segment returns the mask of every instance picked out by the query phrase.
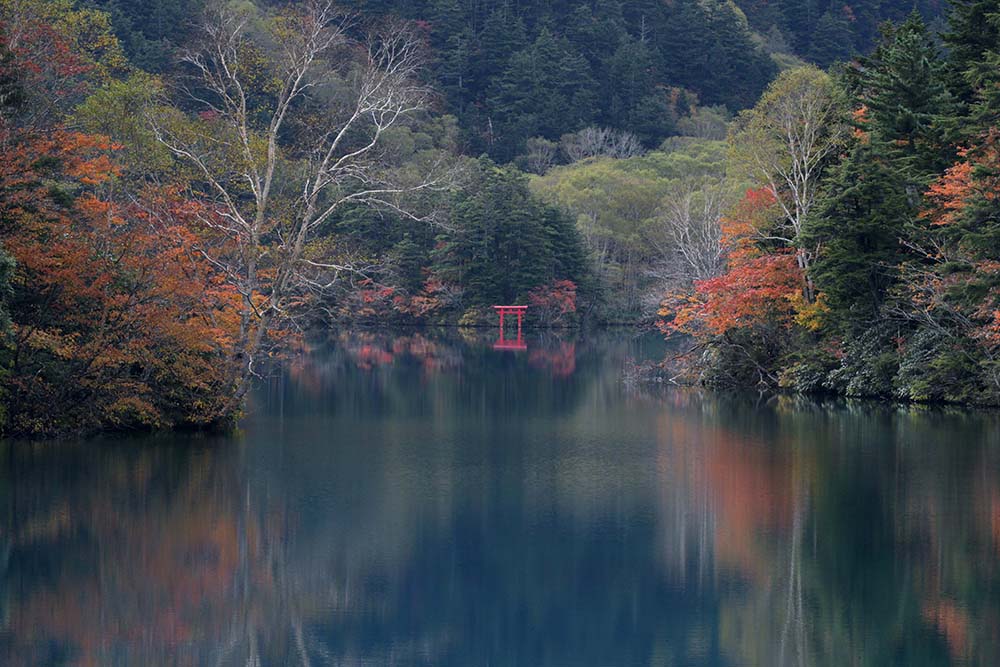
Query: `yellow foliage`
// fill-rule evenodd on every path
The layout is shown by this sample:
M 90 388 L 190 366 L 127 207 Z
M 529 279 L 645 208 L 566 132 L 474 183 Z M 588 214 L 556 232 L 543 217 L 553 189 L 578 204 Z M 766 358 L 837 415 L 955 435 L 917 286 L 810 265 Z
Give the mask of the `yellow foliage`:
M 800 326 L 810 331 L 818 331 L 822 329 L 824 325 L 826 317 L 830 311 L 829 307 L 825 301 L 825 294 L 820 293 L 812 304 L 807 302 L 800 292 L 789 298 L 793 304 L 795 311 L 795 322 Z

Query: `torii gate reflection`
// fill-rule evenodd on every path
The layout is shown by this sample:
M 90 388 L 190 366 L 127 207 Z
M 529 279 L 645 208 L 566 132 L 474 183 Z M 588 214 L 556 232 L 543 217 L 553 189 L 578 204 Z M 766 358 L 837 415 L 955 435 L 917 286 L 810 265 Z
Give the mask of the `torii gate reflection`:
M 527 306 L 493 306 L 499 315 L 500 336 L 498 340 L 494 345 L 494 350 L 513 351 L 527 351 L 527 346 L 523 338 L 522 328 L 523 318 L 527 310 Z M 517 315 L 517 337 L 516 341 L 508 341 L 505 337 L 505 315 Z

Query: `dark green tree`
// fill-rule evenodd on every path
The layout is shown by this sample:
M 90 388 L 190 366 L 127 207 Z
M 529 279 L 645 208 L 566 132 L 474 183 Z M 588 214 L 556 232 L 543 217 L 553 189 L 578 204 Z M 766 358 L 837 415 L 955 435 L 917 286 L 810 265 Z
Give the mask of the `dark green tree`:
M 623 130 L 633 131 L 647 146 L 655 146 L 673 132 L 676 119 L 668 97 L 668 91 L 658 83 L 660 78 L 657 67 L 657 56 L 646 41 L 627 39 L 614 53 L 609 62 L 605 99 L 610 100 L 606 124 Z
M 864 106 L 876 140 L 885 154 L 903 174 L 908 182 L 911 199 L 919 198 L 932 177 L 943 171 L 956 157 L 947 140 L 949 120 L 955 118 L 956 106 L 946 84 L 946 72 L 937 47 L 921 16 L 914 11 L 901 25 L 886 24 L 883 28 L 881 42 L 870 56 L 860 59 L 860 67 L 849 70 L 848 77 L 853 80 L 854 94 Z
M 827 10 L 820 18 L 812 35 L 808 55 L 809 59 L 825 68 L 835 62 L 845 61 L 851 57 L 854 51 L 851 27 L 841 10 Z
M 731 3 L 720 0 L 710 0 L 706 2 L 677 2 L 672 5 L 659 25 L 654 25 L 653 41 L 661 53 L 663 74 L 668 82 L 695 91 L 705 104 L 724 104 L 733 109 L 745 108 L 752 105 L 777 72 L 777 67 L 754 41 L 743 17 L 736 11 Z
M 540 202 L 531 195 L 524 175 L 512 167 L 499 167 L 484 157 L 480 161 L 472 185 L 457 196 L 452 208 L 451 229 L 440 236 L 434 254 L 433 272 L 443 279 L 464 286 L 469 304 L 480 305 L 517 302 L 533 289 L 556 280 L 571 280 L 579 285 L 586 282 L 586 266 L 582 243 L 571 219 L 559 210 Z
M 953 9 L 949 16 L 949 31 L 943 36 L 949 51 L 948 64 L 952 75 L 949 79 L 949 85 L 964 109 L 963 119 L 956 129 L 956 138 L 967 142 L 995 124 L 1000 117 L 1000 0 L 953 0 Z
M 591 74 L 587 62 L 565 38 L 557 37 L 544 28 L 533 44 L 513 56 L 507 69 L 494 85 L 489 98 L 489 111 L 493 134 L 490 153 L 503 161 L 511 160 L 523 151 L 525 141 L 535 135 L 555 140 L 564 134 L 578 130 L 594 121 L 598 114 L 597 85 Z
M 817 215 L 806 224 L 805 236 L 811 245 L 822 248 L 812 268 L 812 275 L 818 291 L 823 294 L 833 314 L 831 320 L 843 331 L 854 332 L 879 319 L 887 297 L 898 276 L 898 268 L 905 255 L 901 240 L 906 228 L 915 218 L 916 210 L 907 195 L 906 182 L 897 166 L 887 159 L 878 144 L 859 142 L 844 161 L 833 170 L 826 184 L 826 195 L 819 203 Z
M 920 15 L 915 12 L 899 26 L 885 25 L 881 41 L 873 54 L 848 71 L 847 84 L 861 108 L 856 143 L 844 161 L 830 173 L 818 215 L 808 224 L 808 233 L 821 250 L 813 273 L 818 289 L 826 294 L 837 322 L 848 327 L 867 324 L 879 318 L 907 254 L 903 240 L 915 235 L 924 194 L 932 179 L 944 169 L 951 159 L 940 120 L 953 112 L 952 100 L 944 84 L 943 63 Z

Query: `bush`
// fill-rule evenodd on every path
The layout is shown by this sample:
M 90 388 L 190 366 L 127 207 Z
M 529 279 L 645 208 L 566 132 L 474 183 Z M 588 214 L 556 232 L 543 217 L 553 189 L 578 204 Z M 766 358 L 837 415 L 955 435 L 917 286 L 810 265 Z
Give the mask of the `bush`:
M 828 389 L 852 397 L 872 397 L 891 398 L 896 396 L 894 381 L 899 368 L 899 355 L 893 340 L 897 333 L 897 328 L 889 324 L 875 326 L 846 341 L 844 345 L 844 355 L 839 366 L 830 373 L 825 384 Z

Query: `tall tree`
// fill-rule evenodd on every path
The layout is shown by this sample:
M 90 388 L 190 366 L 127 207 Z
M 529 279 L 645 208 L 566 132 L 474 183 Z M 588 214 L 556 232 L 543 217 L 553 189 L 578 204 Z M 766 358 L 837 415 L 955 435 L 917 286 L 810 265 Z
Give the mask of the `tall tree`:
M 557 37 L 544 28 L 533 44 L 513 56 L 508 67 L 493 87 L 489 102 L 490 113 L 495 131 L 491 153 L 506 162 L 521 153 L 527 138 L 535 136 L 557 139 L 564 133 L 575 131 L 589 124 L 597 116 L 597 87 L 587 62 L 565 38 Z
M 806 273 L 816 256 L 816 249 L 807 243 L 803 236 L 804 225 L 817 199 L 823 174 L 842 146 L 848 135 L 845 110 L 840 94 L 830 76 L 816 68 L 806 67 L 782 73 L 768 89 L 754 108 L 743 113 L 737 118 L 732 143 L 731 157 L 751 180 L 765 184 L 775 198 L 783 213 L 783 224 L 768 233 L 769 239 L 794 249 L 798 267 Z M 804 292 L 805 299 L 810 302 L 816 297 L 814 287 L 807 282 Z
M 949 156 L 941 121 L 952 113 L 951 99 L 944 85 L 942 62 L 920 15 L 915 12 L 899 26 L 885 26 L 881 43 L 870 57 L 863 59 L 856 70 L 851 70 L 857 104 L 855 141 L 843 163 L 834 169 L 824 185 L 824 196 L 816 215 L 807 222 L 806 236 L 823 248 L 812 273 L 819 289 L 827 295 L 836 320 L 845 328 L 867 327 L 882 316 L 882 306 L 898 279 L 899 266 L 907 257 L 905 241 L 914 239 L 924 194 L 932 179 L 944 169 Z
M 268 17 L 223 5 L 214 6 L 201 25 L 199 37 L 183 58 L 192 71 L 188 101 L 202 113 L 193 119 L 172 111 L 155 117 L 157 136 L 197 176 L 190 186 L 192 196 L 208 205 L 199 221 L 205 255 L 221 269 L 242 298 L 240 332 L 228 370 L 236 389 L 223 411 L 237 412 L 274 334 L 310 293 L 330 288 L 350 266 L 311 246 L 319 230 L 343 207 L 359 204 L 386 207 L 404 214 L 403 195 L 446 185 L 428 170 L 396 180 L 381 154 L 387 132 L 424 107 L 429 96 L 418 78 L 423 61 L 420 43 L 406 24 L 389 23 L 360 46 L 349 37 L 350 21 L 330 0 L 307 0 Z M 294 127 L 295 144 L 288 143 L 288 131 Z
M 853 37 L 850 25 L 842 10 L 834 9 L 828 9 L 820 18 L 812 34 L 807 55 L 811 61 L 821 66 L 826 67 L 836 62 L 846 61 L 854 52 Z
M 532 290 L 555 281 L 566 280 L 579 284 L 586 281 L 583 249 L 572 221 L 559 210 L 541 203 L 530 194 L 525 177 L 512 167 L 498 167 L 483 157 L 474 177 L 472 187 L 458 195 L 452 210 L 451 229 L 442 234 L 435 253 L 434 274 L 465 287 L 472 305 L 487 305 L 518 302 L 525 299 Z

